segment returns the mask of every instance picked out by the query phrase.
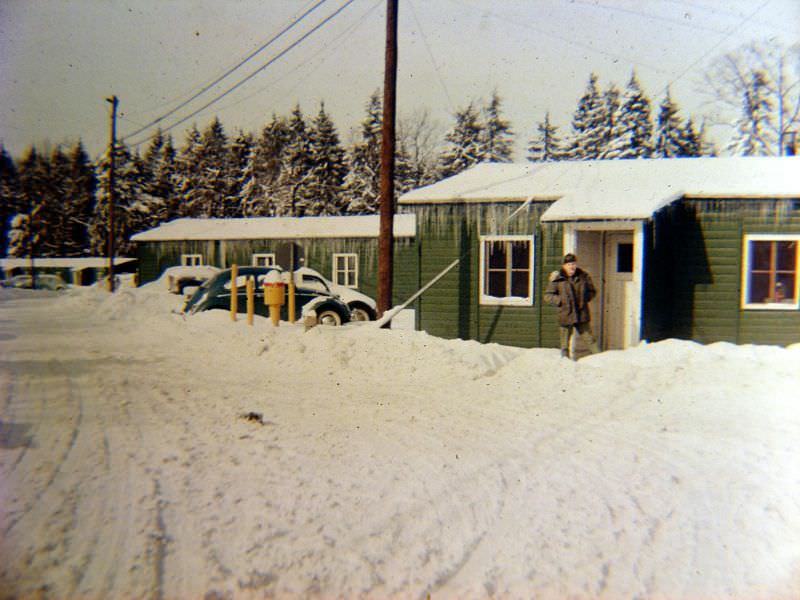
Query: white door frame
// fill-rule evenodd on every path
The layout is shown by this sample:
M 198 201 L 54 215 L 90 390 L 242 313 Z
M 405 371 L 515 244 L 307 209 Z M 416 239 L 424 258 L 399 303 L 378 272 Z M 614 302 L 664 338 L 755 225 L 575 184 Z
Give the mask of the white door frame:
M 641 340 L 641 325 L 642 309 L 641 302 L 643 286 L 644 238 L 644 221 L 640 220 L 630 221 L 581 221 L 564 223 L 563 242 L 563 253 L 576 252 L 578 233 L 582 231 L 608 232 L 631 232 L 633 237 L 633 276 L 631 294 L 632 298 L 638 299 L 638 302 L 633 302 L 626 316 L 628 320 L 625 327 L 628 338 L 625 342 L 625 347 L 638 345 Z M 602 305 L 593 311 L 593 315 L 602 315 Z M 595 324 L 596 334 L 601 332 L 601 321 Z M 603 277 L 602 273 L 591 273 L 593 277 Z M 578 253 L 579 266 L 582 260 Z

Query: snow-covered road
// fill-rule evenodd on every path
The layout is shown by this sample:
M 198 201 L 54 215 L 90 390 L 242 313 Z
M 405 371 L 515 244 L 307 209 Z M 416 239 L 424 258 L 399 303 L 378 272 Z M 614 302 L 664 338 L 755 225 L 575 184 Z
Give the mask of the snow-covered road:
M 671 341 L 592 357 L 576 364 L 560 360 L 554 350 L 525 350 L 438 339 L 421 333 L 375 330 L 363 325 L 334 329 L 234 324 L 221 312 L 184 319 L 168 312 L 177 302 L 159 287 L 106 294 L 88 289 L 59 294 L 1 291 L 0 309 L 0 597 L 108 598 L 347 597 L 446 598 L 517 597 L 558 598 L 800 598 L 800 349 L 710 346 Z

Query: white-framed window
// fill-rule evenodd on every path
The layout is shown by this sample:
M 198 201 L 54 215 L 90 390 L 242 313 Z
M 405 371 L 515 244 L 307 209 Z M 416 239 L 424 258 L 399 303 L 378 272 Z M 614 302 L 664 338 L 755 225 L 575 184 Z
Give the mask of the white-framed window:
M 268 267 L 275 266 L 276 262 L 275 253 L 253 253 L 251 261 L 252 266 L 261 267 Z
M 533 305 L 533 288 L 534 240 L 533 236 L 507 235 L 490 235 L 480 237 L 480 303 L 486 305 L 528 306 Z
M 748 309 L 783 310 L 799 309 L 800 305 L 800 234 L 750 234 L 744 236 L 743 249 L 744 257 L 742 279 L 742 307 Z
M 181 266 L 199 266 L 203 265 L 203 258 L 201 254 L 181 254 Z
M 358 255 L 354 253 L 333 253 L 332 279 L 334 283 L 352 288 L 358 288 Z

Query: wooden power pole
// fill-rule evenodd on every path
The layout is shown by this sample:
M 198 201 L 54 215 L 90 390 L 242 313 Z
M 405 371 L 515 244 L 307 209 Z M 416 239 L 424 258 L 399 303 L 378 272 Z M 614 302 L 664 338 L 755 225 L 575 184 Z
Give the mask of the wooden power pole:
M 106 99 L 112 106 L 110 121 L 109 175 L 108 182 L 108 261 L 108 290 L 113 293 L 115 287 L 114 280 L 114 256 L 115 252 L 114 241 L 114 218 L 115 196 L 115 166 L 116 144 L 116 123 L 117 109 L 119 101 L 117 97 L 114 95 Z
M 384 91 L 380 183 L 380 217 L 377 309 L 380 315 L 391 308 L 393 271 L 393 226 L 395 207 L 394 202 L 395 140 L 396 108 L 397 34 L 398 0 L 387 0 Z

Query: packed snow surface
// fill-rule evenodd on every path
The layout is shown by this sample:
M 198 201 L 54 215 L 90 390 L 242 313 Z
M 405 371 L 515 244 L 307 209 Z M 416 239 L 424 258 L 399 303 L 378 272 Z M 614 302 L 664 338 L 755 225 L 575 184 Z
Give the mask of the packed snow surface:
M 220 311 L 186 317 L 171 312 L 181 300 L 154 283 L 141 289 L 123 288 L 112 295 L 94 288 L 61 292 L 0 290 L 0 597 L 103 598 L 487 598 L 800 598 L 800 346 L 781 348 L 665 341 L 570 362 L 551 349 L 524 349 L 440 339 L 421 332 L 379 329 L 363 323 L 334 328 L 282 324 L 277 329 L 258 317 L 253 327 Z

